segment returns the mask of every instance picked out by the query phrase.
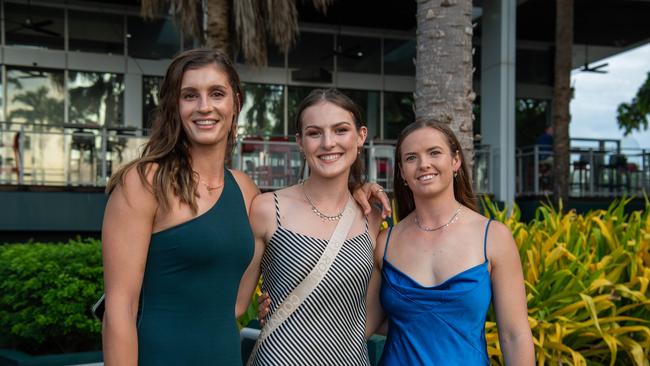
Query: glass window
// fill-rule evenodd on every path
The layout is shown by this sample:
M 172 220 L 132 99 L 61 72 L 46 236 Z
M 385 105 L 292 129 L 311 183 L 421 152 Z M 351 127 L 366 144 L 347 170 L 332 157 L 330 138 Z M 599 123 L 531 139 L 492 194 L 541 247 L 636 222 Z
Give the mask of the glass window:
M 7 120 L 13 122 L 35 124 L 62 124 L 64 119 L 64 75 L 63 71 L 32 68 L 7 67 Z
M 172 20 L 166 19 L 145 20 L 140 17 L 133 16 L 129 16 L 127 25 L 128 29 L 127 40 L 128 38 L 128 55 L 135 58 L 152 59 L 163 59 L 172 58 L 180 49 L 180 42 L 181 36 L 179 32 L 175 27 Z
M 381 40 L 377 38 L 371 38 L 351 36 L 339 36 L 336 53 L 337 57 L 337 70 L 347 72 L 354 72 L 379 74 L 381 71 Z
M 547 85 L 552 86 L 553 84 L 554 53 L 550 50 L 523 49 L 519 48 L 516 51 L 516 78 L 517 82 L 526 83 Z
M 365 121 L 368 129 L 368 134 L 367 141 L 374 139 L 379 139 L 380 132 L 379 128 L 380 110 L 380 95 L 378 91 L 350 90 L 341 89 L 341 91 L 353 100 L 361 109 L 362 117 Z
M 148 130 L 152 127 L 155 109 L 159 104 L 159 99 L 160 87 L 164 78 L 160 76 L 143 76 L 143 120 L 143 127 Z
M 5 37 L 7 45 L 26 46 L 51 49 L 64 49 L 64 13 L 63 9 L 17 4 L 4 2 Z
M 297 69 L 292 72 L 292 78 L 294 81 L 315 82 L 331 83 L 332 79 L 333 61 L 334 57 L 333 35 L 313 33 L 301 33 L 299 40 L 289 54 L 289 67 Z
M 238 121 L 238 136 L 284 136 L 284 86 L 280 85 L 258 84 L 248 83 L 244 85 L 245 100 Z
M 122 55 L 124 52 L 124 18 L 122 15 L 86 12 L 70 10 L 68 13 L 69 35 L 69 50 L 74 51 L 80 51 Z
M 276 46 L 272 44 L 269 44 L 267 54 L 267 66 L 272 67 L 285 67 L 285 58 L 284 53 L 278 50 Z M 244 64 L 245 62 L 243 52 L 242 50 L 239 50 L 235 57 L 236 63 Z
M 550 125 L 551 120 L 550 109 L 550 102 L 547 100 L 533 99 L 516 99 L 515 105 L 516 121 L 516 147 L 530 146 L 535 144 L 538 137 L 544 133 L 546 126 Z
M 415 39 L 404 40 L 386 39 L 384 41 L 384 74 L 394 75 L 415 76 L 415 69 L 414 60 L 416 56 L 416 43 Z
M 386 92 L 384 94 L 384 120 L 385 124 L 384 129 L 384 139 L 397 139 L 398 136 L 402 129 L 415 120 L 414 105 L 414 99 L 412 93 Z
M 69 111 L 69 120 L 73 123 L 89 124 L 94 125 L 118 126 L 123 124 L 123 117 L 124 77 L 120 74 L 106 73 L 69 71 L 68 75 Z
M 317 87 L 302 87 L 288 86 L 288 137 L 294 137 L 296 133 L 296 114 L 298 107 L 301 102 L 312 90 L 317 89 Z

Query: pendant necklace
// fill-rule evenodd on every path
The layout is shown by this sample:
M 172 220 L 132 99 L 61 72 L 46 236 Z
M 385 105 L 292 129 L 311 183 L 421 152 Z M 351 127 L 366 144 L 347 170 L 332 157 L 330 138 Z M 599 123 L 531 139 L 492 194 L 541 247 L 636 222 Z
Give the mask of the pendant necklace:
M 199 182 L 204 185 L 209 194 L 212 194 L 212 191 L 216 190 L 224 186 L 225 182 L 222 183 L 218 185 L 214 186 L 209 185 L 208 183 L 199 177 Z
M 306 199 L 310 205 L 311 207 L 312 212 L 322 219 L 324 220 L 333 221 L 338 221 L 343 215 L 343 210 L 337 214 L 335 215 L 327 215 L 323 213 L 316 207 L 307 193 L 305 188 L 304 185 L 304 180 L 301 184 L 303 193 Z
M 427 227 L 421 225 L 418 218 L 417 213 L 415 213 L 414 220 L 418 228 L 423 231 L 430 232 L 437 231 L 446 227 L 454 223 L 458 220 L 459 216 L 462 207 L 462 203 L 456 210 L 452 217 L 451 218 L 448 222 L 438 227 L 433 228 Z

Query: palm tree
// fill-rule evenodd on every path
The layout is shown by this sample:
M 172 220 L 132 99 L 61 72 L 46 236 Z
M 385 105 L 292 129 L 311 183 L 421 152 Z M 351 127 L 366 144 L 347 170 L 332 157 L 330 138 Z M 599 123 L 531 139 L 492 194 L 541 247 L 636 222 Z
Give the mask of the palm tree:
M 472 103 L 475 97 L 472 87 L 472 27 L 471 20 L 472 0 L 424 0 L 417 3 L 417 43 L 416 66 L 415 109 L 416 120 L 433 120 L 450 125 L 457 135 L 469 164 L 473 160 Z
M 241 49 L 247 63 L 256 66 L 267 65 L 267 38 L 271 40 L 280 50 L 286 53 L 294 44 L 299 32 L 298 23 L 298 14 L 294 0 L 202 0 L 198 1 L 184 0 L 142 0 L 141 7 L 141 12 L 144 18 L 152 18 L 164 11 L 167 5 L 177 19 L 177 23 L 185 34 L 192 36 L 202 44 L 208 47 L 221 50 L 231 56 L 234 48 Z M 312 0 L 314 7 L 324 13 L 333 0 Z M 230 34 L 231 29 L 235 30 L 235 35 Z M 204 14 L 207 21 L 203 26 Z
M 556 17 L 554 87 L 553 110 L 553 119 L 554 141 L 553 148 L 554 162 L 553 166 L 554 184 L 554 192 L 555 198 L 567 203 L 569 187 L 569 126 L 570 118 L 569 105 L 571 97 L 570 76 L 572 64 L 573 26 L 573 16 L 574 0 L 556 0 Z

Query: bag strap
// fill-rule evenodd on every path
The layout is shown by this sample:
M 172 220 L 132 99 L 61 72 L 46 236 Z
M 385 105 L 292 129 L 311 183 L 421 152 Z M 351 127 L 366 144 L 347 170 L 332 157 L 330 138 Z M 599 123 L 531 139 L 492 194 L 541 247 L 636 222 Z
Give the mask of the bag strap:
M 261 331 L 259 338 L 251 355 L 255 355 L 260 344 L 288 318 L 316 288 L 320 283 L 327 273 L 338 254 L 351 228 L 354 221 L 354 201 L 350 198 L 348 201 L 341 218 L 330 238 L 326 247 L 318 261 L 312 270 L 303 280 L 286 298 L 274 313 L 267 321 L 265 326 Z

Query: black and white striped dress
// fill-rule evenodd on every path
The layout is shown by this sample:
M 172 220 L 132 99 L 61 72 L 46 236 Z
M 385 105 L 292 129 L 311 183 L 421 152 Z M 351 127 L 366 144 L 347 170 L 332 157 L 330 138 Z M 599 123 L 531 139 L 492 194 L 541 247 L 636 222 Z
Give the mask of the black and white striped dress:
M 252 365 L 369 365 L 368 355 L 365 337 L 365 300 L 368 284 L 373 267 L 373 247 L 366 220 L 366 230 L 361 234 L 346 240 L 328 272 L 319 285 L 292 315 L 269 335 L 260 346 L 257 353 L 252 355 Z M 308 274 L 315 265 L 327 245 L 327 241 L 291 231 L 281 225 L 277 196 L 274 194 L 276 210 L 277 229 L 267 244 L 262 261 L 263 290 L 269 292 L 272 300 L 269 316 L 274 313 L 287 296 Z

